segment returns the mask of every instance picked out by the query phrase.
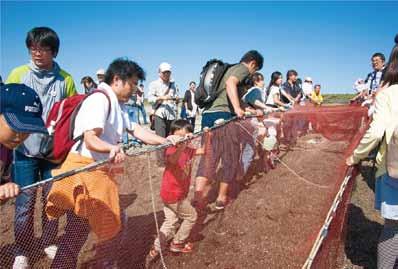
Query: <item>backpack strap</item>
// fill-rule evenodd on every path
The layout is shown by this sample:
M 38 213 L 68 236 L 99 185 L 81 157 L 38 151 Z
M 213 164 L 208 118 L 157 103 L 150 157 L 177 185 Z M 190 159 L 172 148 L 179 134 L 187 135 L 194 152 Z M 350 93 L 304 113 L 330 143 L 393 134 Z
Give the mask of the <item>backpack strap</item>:
M 95 93 L 102 93 L 107 98 L 108 102 L 108 110 L 107 119 L 109 118 L 111 110 L 111 101 L 109 95 L 104 91 L 99 89 L 95 89 L 88 94 L 86 96 L 80 103 L 76 108 L 72 115 L 73 119 L 72 125 L 74 126 L 75 122 L 75 119 L 80 108 L 84 101 L 85 100 L 90 96 Z M 75 149 L 79 150 L 81 147 L 83 143 L 84 134 L 82 134 L 80 135 L 73 140 L 76 141 L 80 141 L 79 146 Z
M 108 101 L 108 110 L 107 119 L 109 118 L 111 110 L 111 101 L 109 95 L 104 91 L 99 89 L 95 89 L 97 90 L 94 90 L 89 94 L 88 95 L 85 99 L 89 96 L 93 94 L 99 92 L 97 93 L 101 93 L 105 95 Z

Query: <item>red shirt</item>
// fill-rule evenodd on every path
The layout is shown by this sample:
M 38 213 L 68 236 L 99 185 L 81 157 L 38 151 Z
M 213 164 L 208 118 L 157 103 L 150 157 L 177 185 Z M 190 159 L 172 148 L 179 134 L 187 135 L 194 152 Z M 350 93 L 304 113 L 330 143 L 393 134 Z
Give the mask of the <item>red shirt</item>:
M 182 200 L 186 198 L 189 192 L 190 181 L 191 177 L 191 161 L 195 153 L 195 149 L 190 148 L 186 147 L 180 154 L 179 158 L 175 164 L 168 162 L 167 163 L 167 159 L 176 152 L 177 148 L 174 146 L 166 149 L 165 153 L 166 163 L 166 167 L 163 176 L 161 187 L 160 195 L 164 203 L 172 204 Z

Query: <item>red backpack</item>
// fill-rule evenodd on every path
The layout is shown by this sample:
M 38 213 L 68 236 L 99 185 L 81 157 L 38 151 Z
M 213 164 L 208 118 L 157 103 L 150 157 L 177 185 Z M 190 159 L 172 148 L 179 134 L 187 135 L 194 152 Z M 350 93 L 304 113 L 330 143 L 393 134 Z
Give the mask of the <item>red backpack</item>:
M 81 106 L 84 100 L 91 95 L 97 93 L 102 93 L 107 97 L 109 104 L 107 117 L 109 117 L 111 109 L 111 102 L 107 93 L 101 90 L 95 90 L 88 94 L 80 94 L 72 96 L 55 103 L 50 111 L 46 121 L 46 126 L 50 134 L 42 140 L 40 147 L 40 152 L 43 158 L 58 164 L 62 163 L 66 158 L 74 144 L 79 141 L 83 143 L 83 134 L 75 138 L 73 138 L 76 117 Z

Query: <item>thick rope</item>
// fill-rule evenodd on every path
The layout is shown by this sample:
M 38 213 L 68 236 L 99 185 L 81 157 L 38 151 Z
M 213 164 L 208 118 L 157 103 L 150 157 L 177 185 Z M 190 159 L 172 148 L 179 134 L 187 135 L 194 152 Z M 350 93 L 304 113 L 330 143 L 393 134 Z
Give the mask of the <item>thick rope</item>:
M 147 153 L 148 171 L 148 175 L 150 186 L 151 198 L 153 213 L 155 221 L 156 231 L 157 231 L 157 235 L 160 241 L 160 236 L 159 225 L 156 213 L 156 209 L 154 193 L 152 181 L 151 167 L 150 154 L 151 153 Z M 162 265 L 164 269 L 167 269 L 167 267 L 165 263 L 163 253 L 162 246 L 160 246 L 159 251 L 159 253 L 161 260 Z
M 332 186 L 323 185 L 312 182 L 306 179 L 301 176 L 291 168 L 284 162 L 278 157 L 276 155 L 276 160 L 277 160 L 284 166 L 294 175 L 299 179 L 305 183 L 312 186 L 320 188 L 331 188 Z M 262 145 L 262 143 L 258 138 L 253 136 L 239 121 L 235 122 L 248 134 L 260 144 Z

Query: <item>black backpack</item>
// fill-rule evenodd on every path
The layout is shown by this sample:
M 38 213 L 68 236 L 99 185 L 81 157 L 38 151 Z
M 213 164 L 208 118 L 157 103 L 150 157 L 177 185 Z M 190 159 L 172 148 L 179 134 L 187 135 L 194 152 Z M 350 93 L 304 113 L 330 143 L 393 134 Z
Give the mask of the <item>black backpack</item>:
M 195 92 L 195 102 L 201 109 L 209 105 L 217 98 L 220 93 L 218 89 L 223 78 L 226 72 L 232 65 L 216 59 L 213 59 L 208 61 L 202 69 L 200 78 L 200 82 Z

